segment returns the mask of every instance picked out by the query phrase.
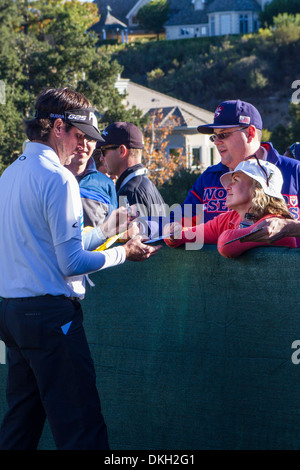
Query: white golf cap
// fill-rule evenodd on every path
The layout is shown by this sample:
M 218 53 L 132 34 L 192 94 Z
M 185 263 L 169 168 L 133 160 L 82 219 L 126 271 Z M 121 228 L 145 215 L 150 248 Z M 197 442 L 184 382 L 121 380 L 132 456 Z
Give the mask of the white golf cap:
M 225 189 L 231 183 L 232 179 L 232 175 L 237 172 L 242 172 L 251 178 L 259 182 L 261 185 L 265 194 L 280 199 L 284 199 L 281 193 L 283 182 L 283 178 L 280 170 L 273 164 L 267 161 L 259 160 L 254 158 L 253 158 L 240 162 L 234 170 L 226 173 L 222 175 L 220 179 L 222 184 Z

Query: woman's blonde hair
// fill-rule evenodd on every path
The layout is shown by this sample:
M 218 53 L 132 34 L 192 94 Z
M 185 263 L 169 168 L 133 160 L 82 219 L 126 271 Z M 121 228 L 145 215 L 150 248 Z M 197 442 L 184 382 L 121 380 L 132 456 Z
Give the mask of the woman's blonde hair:
M 260 183 L 253 179 L 253 185 L 254 193 L 252 199 L 251 209 L 250 212 L 254 215 L 256 220 L 258 220 L 265 216 L 269 214 L 280 215 L 285 218 L 290 219 L 294 219 L 288 208 L 284 200 L 267 195 L 264 191 Z

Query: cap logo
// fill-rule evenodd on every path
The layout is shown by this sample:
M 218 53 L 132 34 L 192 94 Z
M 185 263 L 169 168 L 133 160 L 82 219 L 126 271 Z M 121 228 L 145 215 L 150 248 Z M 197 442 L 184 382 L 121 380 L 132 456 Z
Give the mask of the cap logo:
M 244 116 L 240 115 L 239 118 L 239 122 L 242 124 L 250 124 L 250 117 L 248 116 Z
M 290 195 L 289 197 L 289 201 L 292 206 L 295 207 L 298 205 L 298 197 L 297 195 L 293 196 L 295 195 Z
M 96 128 L 98 128 L 98 124 L 97 119 L 94 113 L 92 112 L 90 112 L 89 116 L 89 120 L 92 121 L 92 125 Z
M 51 113 L 49 115 L 50 118 L 58 119 L 59 118 L 64 119 L 64 115 L 63 114 L 59 114 Z
M 73 114 L 69 114 L 68 117 L 69 121 L 70 120 L 85 121 L 87 117 L 87 116 Z
M 223 106 L 218 106 L 218 107 L 215 112 L 215 118 L 219 117 L 221 113 L 223 110 Z
M 102 135 L 107 136 L 108 135 L 108 131 L 104 130 L 102 133 Z

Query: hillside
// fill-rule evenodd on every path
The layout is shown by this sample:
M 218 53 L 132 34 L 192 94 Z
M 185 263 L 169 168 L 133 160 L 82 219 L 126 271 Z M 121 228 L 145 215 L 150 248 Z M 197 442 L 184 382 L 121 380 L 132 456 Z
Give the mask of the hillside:
M 265 128 L 272 132 L 280 122 L 285 125 L 289 122 L 289 104 L 293 93 L 292 84 L 300 75 L 300 63 L 296 59 L 300 41 L 300 21 L 296 22 L 284 17 L 273 29 L 265 29 L 252 35 L 170 41 L 147 42 L 112 47 L 112 56 L 124 67 L 122 76 L 200 107 L 213 111 L 221 100 L 239 98 L 253 103 L 262 112 Z

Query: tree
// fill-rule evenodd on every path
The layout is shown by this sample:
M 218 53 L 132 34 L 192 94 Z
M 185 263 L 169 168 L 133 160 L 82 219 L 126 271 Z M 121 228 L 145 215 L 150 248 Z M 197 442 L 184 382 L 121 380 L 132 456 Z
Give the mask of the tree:
M 185 168 L 180 168 L 179 171 L 176 171 L 173 176 L 165 181 L 162 186 L 159 187 L 159 190 L 166 204 L 170 206 L 183 203 L 189 191 L 199 176 L 200 172 L 195 171 Z
M 115 83 L 123 68 L 103 50 L 96 47 L 97 37 L 87 30 L 97 19 L 97 6 L 88 2 L 83 3 L 78 0 L 1 0 L 0 11 L 0 83 L 5 89 L 5 104 L 0 104 L 0 172 L 15 159 L 22 150 L 22 144 L 26 137 L 22 125 L 23 119 L 34 115 L 33 107 L 35 98 L 44 87 L 59 87 L 68 86 L 86 95 L 95 107 L 100 127 L 112 119 L 119 120 L 141 121 L 141 114 L 137 109 L 127 110 L 122 103 L 122 97 L 115 88 Z
M 299 105 L 290 103 L 289 110 L 290 121 L 288 125 L 278 124 L 271 134 L 271 139 L 274 146 L 282 155 L 288 147 L 293 143 L 299 141 L 300 131 L 300 112 Z
M 295 44 L 300 38 L 300 14 L 292 15 L 293 14 L 283 13 L 285 14 L 280 14 L 276 17 L 273 18 L 274 24 L 274 39 L 277 45 L 283 46 L 291 44 Z
M 161 111 L 159 110 L 152 114 L 149 123 L 144 127 L 145 143 L 143 154 L 143 163 L 147 168 L 149 173 L 149 177 L 156 186 L 160 186 L 165 182 L 169 180 L 178 172 L 185 167 L 185 160 L 182 149 L 178 149 L 176 154 L 169 155 L 166 149 L 168 144 L 168 137 L 176 124 L 176 120 L 172 118 L 168 124 L 161 126 L 163 116 Z
M 265 5 L 264 9 L 260 14 L 260 20 L 261 24 L 269 26 L 273 25 L 274 21 L 274 17 L 278 16 L 279 14 L 284 13 L 295 14 L 300 13 L 300 0 L 274 0 L 269 2 Z
M 21 150 L 22 136 L 22 117 L 19 111 L 19 107 L 25 104 L 28 97 L 26 91 L 23 94 L 23 82 L 25 78 L 24 69 L 19 59 L 19 49 L 15 46 L 18 42 L 18 30 L 21 26 L 22 20 L 18 11 L 18 5 L 10 0 L 2 0 L 0 8 L 0 73 L 1 87 L 0 118 L 0 173 L 12 160 L 16 152 Z
M 153 31 L 157 36 L 157 40 L 159 40 L 159 34 L 164 31 L 164 27 L 163 27 L 169 16 L 169 12 L 170 8 L 167 0 L 152 0 L 138 11 L 137 18 L 141 26 L 148 31 Z

